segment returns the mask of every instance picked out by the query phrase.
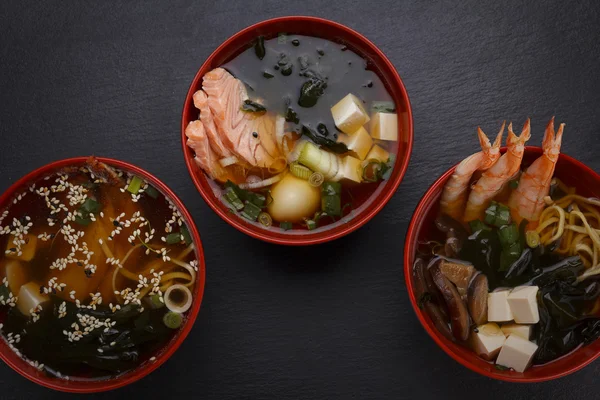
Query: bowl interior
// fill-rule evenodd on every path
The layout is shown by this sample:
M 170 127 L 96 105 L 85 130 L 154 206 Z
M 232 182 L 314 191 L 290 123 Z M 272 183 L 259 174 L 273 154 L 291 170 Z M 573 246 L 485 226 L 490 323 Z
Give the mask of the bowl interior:
M 413 216 L 406 239 L 404 265 L 406 283 L 410 299 L 418 318 L 428 333 L 442 349 L 458 362 L 476 372 L 496 379 L 520 382 L 535 382 L 553 379 L 569 374 L 587 365 L 600 355 L 600 339 L 548 364 L 533 367 L 522 373 L 511 371 L 499 371 L 494 365 L 483 360 L 477 356 L 471 350 L 449 341 L 439 333 L 427 315 L 419 309 L 415 296 L 412 277 L 412 266 L 415 259 L 418 243 L 426 241 L 432 236 L 435 229 L 434 221 L 439 209 L 439 202 L 442 191 L 446 182 L 453 172 L 453 167 L 435 182 L 421 200 Z M 578 161 L 561 153 L 554 175 L 570 186 L 576 187 L 579 194 L 594 197 L 600 197 L 600 176 Z M 527 147 L 522 165 L 528 165 L 542 154 L 541 148 L 535 147 Z
M 412 147 L 413 133 L 411 108 L 405 88 L 397 72 L 391 63 L 377 47 L 362 35 L 338 23 L 314 17 L 283 17 L 264 21 L 240 31 L 219 46 L 200 68 L 191 85 L 184 105 L 182 117 L 182 137 L 184 156 L 188 169 L 196 187 L 210 207 L 227 222 L 244 233 L 266 241 L 282 244 L 302 245 L 320 243 L 338 238 L 360 227 L 376 214 L 389 200 L 400 183 L 407 168 Z M 189 122 L 198 118 L 199 112 L 193 105 L 192 94 L 202 88 L 202 76 L 209 71 L 225 63 L 250 46 L 253 40 L 260 35 L 271 38 L 282 32 L 320 37 L 347 45 L 352 50 L 368 60 L 368 67 L 379 75 L 396 104 L 399 117 L 399 149 L 393 172 L 389 180 L 376 195 L 377 197 L 359 210 L 355 216 L 347 223 L 310 231 L 292 231 L 284 233 L 274 229 L 268 230 L 252 224 L 237 215 L 230 213 L 228 208 L 218 197 L 206 176 L 193 160 L 194 153 L 186 144 L 185 129 Z
M 7 344 L 5 340 L 0 339 L 0 358 L 16 371 L 32 381 L 52 389 L 69 392 L 98 392 L 115 389 L 134 382 L 149 374 L 157 368 L 171 356 L 183 341 L 191 329 L 199 310 L 203 295 L 205 280 L 205 263 L 201 240 L 197 229 L 191 216 L 182 203 L 177 197 L 166 185 L 149 173 L 135 166 L 121 161 L 99 157 L 95 158 L 100 161 L 117 168 L 134 174 L 141 177 L 151 184 L 175 204 L 182 215 L 188 227 L 196 248 L 195 252 L 198 260 L 198 271 L 193 303 L 182 326 L 161 349 L 154 355 L 155 360 L 142 363 L 137 368 L 108 380 L 66 380 L 48 376 L 19 357 Z M 25 176 L 11 186 L 0 198 L 0 211 L 20 193 L 26 191 L 31 184 L 42 177 L 68 166 L 76 166 L 83 165 L 88 157 L 79 157 L 59 161 L 49 164 L 34 171 Z M 4 318 L 4 314 L 0 318 Z

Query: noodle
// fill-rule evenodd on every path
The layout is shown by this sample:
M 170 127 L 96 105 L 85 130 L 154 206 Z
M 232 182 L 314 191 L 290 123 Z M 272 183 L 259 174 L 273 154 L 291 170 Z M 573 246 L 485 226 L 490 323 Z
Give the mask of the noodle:
M 540 244 L 545 245 L 561 240 L 557 252 L 567 255 L 579 255 L 587 269 L 578 279 L 580 281 L 592 275 L 600 274 L 600 209 L 600 200 L 595 198 L 588 198 L 575 194 L 575 189 L 566 187 L 560 180 L 556 180 L 557 187 L 567 195 L 553 201 L 549 196 L 545 200 L 547 205 L 540 217 L 539 224 L 536 230 L 540 237 Z

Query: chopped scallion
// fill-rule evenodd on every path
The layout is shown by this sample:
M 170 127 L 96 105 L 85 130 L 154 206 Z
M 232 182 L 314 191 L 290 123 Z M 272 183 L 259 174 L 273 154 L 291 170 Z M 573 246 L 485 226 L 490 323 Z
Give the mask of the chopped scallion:
M 133 176 L 127 188 L 127 191 L 133 194 L 137 194 L 139 191 L 143 183 L 143 180 L 137 176 Z
M 469 224 L 472 233 L 475 233 L 481 231 L 489 231 L 492 229 L 480 220 L 473 220 L 475 221 L 470 221 Z
M 241 215 L 249 220 L 253 221 L 257 221 L 258 216 L 261 212 L 261 208 L 253 203 L 248 201 L 247 201 L 243 210 L 241 213 Z
M 530 231 L 527 231 L 525 235 L 526 239 L 527 246 L 531 248 L 535 248 L 539 246 L 540 242 L 540 236 L 538 232 L 534 230 Z
M 309 168 L 299 164 L 300 163 L 294 162 L 289 167 L 291 174 L 301 179 L 307 180 L 311 177 L 312 172 Z
M 273 221 L 271 216 L 266 212 L 261 212 L 258 216 L 258 220 L 262 225 L 266 227 L 270 227 L 271 226 Z
M 79 211 L 80 211 L 82 215 L 87 215 L 91 213 L 94 214 L 98 213 L 101 209 L 102 207 L 101 203 L 100 203 L 95 200 L 91 198 L 87 198 L 81 206 L 80 205 Z
M 166 240 L 167 244 L 176 244 L 181 242 L 181 236 L 183 236 L 179 233 L 170 233 L 170 234 L 166 236 Z
M 513 223 L 511 224 L 501 226 L 498 230 L 498 235 L 501 245 L 506 248 L 519 240 L 519 232 L 516 224 Z
M 168 328 L 172 329 L 176 329 L 180 327 L 183 321 L 183 319 L 182 314 L 170 311 L 163 316 L 163 322 Z
M 150 185 L 148 185 L 145 190 L 145 193 L 149 196 L 154 199 L 157 199 L 159 195 L 159 193 L 157 189 Z
M 185 243 L 186 245 L 190 245 L 192 243 L 192 239 L 189 231 L 187 227 L 188 226 L 183 225 L 181 228 L 181 234 L 184 238 Z
M 341 216 L 341 184 L 338 182 L 323 182 L 321 189 L 322 198 L 321 199 L 322 211 L 330 216 Z
M 313 220 L 306 220 L 306 225 L 308 230 L 313 230 L 317 228 L 317 222 Z
M 293 224 L 291 222 L 287 222 L 285 221 L 280 223 L 280 228 L 285 231 L 289 230 L 293 228 Z
M 239 211 L 243 209 L 244 205 L 241 200 L 238 196 L 233 188 L 228 187 L 223 194 L 223 196 L 235 209 Z

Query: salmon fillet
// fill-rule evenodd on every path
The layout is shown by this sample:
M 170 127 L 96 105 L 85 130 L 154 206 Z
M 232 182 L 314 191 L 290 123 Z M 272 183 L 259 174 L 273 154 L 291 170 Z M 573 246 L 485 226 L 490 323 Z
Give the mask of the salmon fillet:
M 186 145 L 193 149 L 195 153 L 195 157 L 194 159 L 198 166 L 208 174 L 211 178 L 220 180 L 226 173 L 219 163 L 219 157 L 211 146 L 203 124 L 200 120 L 190 121 L 186 129 L 185 133 L 188 138 Z
M 214 123 L 218 130 L 223 145 L 232 152 L 251 165 L 264 168 L 271 166 L 277 158 L 282 157 L 275 140 L 275 122 L 273 116 L 266 114 L 259 117 L 255 115 L 241 111 L 242 103 L 249 98 L 244 84 L 222 68 L 216 68 L 203 76 L 203 90 L 207 96 L 208 104 Z
M 208 104 L 208 99 L 206 93 L 199 89 L 193 96 L 194 106 L 200 110 L 200 117 L 211 146 L 217 155 L 223 158 L 232 156 L 232 152 L 225 146 L 221 140 L 220 135 L 214 122 L 212 114 Z

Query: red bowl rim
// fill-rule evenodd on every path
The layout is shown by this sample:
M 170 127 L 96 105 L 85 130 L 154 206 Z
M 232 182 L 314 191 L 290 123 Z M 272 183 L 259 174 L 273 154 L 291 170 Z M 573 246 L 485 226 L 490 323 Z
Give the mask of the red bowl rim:
M 181 128 L 182 149 L 187 169 L 194 184 L 206 203 L 224 220 L 229 224 L 240 231 L 252 237 L 275 244 L 300 246 L 318 244 L 334 240 L 344 236 L 360 228 L 370 220 L 387 204 L 398 188 L 407 170 L 412 152 L 413 142 L 413 116 L 409 97 L 403 82 L 394 66 L 384 53 L 372 42 L 360 33 L 342 24 L 323 18 L 308 16 L 283 16 L 262 21 L 247 27 L 234 34 L 219 46 L 207 59 L 198 70 L 190 86 L 183 106 Z M 185 129 L 187 125 L 186 116 L 186 105 L 192 102 L 192 97 L 198 84 L 202 77 L 201 72 L 225 49 L 240 36 L 268 25 L 291 20 L 303 21 L 328 25 L 344 31 L 348 34 L 355 37 L 366 45 L 384 61 L 385 66 L 391 73 L 393 84 L 398 86 L 402 98 L 405 103 L 408 122 L 408 138 L 406 144 L 406 156 L 394 167 L 399 168 L 399 172 L 394 179 L 387 182 L 379 200 L 368 210 L 361 214 L 356 216 L 342 229 L 335 232 L 324 231 L 311 234 L 304 234 L 300 237 L 277 237 L 267 230 L 250 227 L 241 223 L 229 213 L 223 210 L 218 206 L 219 202 L 211 191 L 207 191 L 201 183 L 201 178 L 193 172 L 193 160 L 186 145 Z
M 148 375 L 168 360 L 186 338 L 193 326 L 199 311 L 203 296 L 205 281 L 205 259 L 200 235 L 192 217 L 180 199 L 167 185 L 150 173 L 130 163 L 110 158 L 95 157 L 100 161 L 144 178 L 170 199 L 181 213 L 188 226 L 194 242 L 198 259 L 198 280 L 196 286 L 193 303 L 187 316 L 185 324 L 176 335 L 176 339 L 170 343 L 168 348 L 158 354 L 155 361 L 146 363 L 135 369 L 113 379 L 94 381 L 70 381 L 37 376 L 28 370 L 28 364 L 19 357 L 16 363 L 2 351 L 0 357 L 7 365 L 24 377 L 42 386 L 59 391 L 74 393 L 96 393 L 116 389 L 132 383 Z M 52 171 L 68 166 L 85 162 L 90 157 L 75 157 L 52 162 L 34 170 L 13 183 L 0 197 L 0 205 L 4 204 L 20 189 L 30 182 Z
M 560 372 L 551 373 L 546 376 L 531 378 L 519 377 L 493 373 L 479 368 L 472 364 L 448 347 L 441 338 L 439 333 L 427 323 L 421 310 L 418 306 L 414 291 L 412 279 L 412 271 L 413 259 L 412 254 L 416 251 L 417 241 L 423 222 L 423 217 L 428 211 L 427 207 L 430 202 L 435 200 L 436 192 L 441 189 L 455 170 L 457 163 L 436 180 L 425 193 L 415 209 L 406 235 L 404 253 L 404 277 L 410 302 L 417 317 L 424 329 L 443 351 L 460 364 L 477 373 L 497 380 L 520 383 L 531 383 L 542 382 L 560 378 L 577 371 L 591 363 L 600 356 L 600 351 L 593 357 Z M 559 157 L 594 177 L 600 183 L 600 175 L 581 162 L 561 152 Z M 542 154 L 542 148 L 535 146 L 525 146 L 526 153 Z M 503 147 L 500 152 L 505 152 L 507 148 Z

